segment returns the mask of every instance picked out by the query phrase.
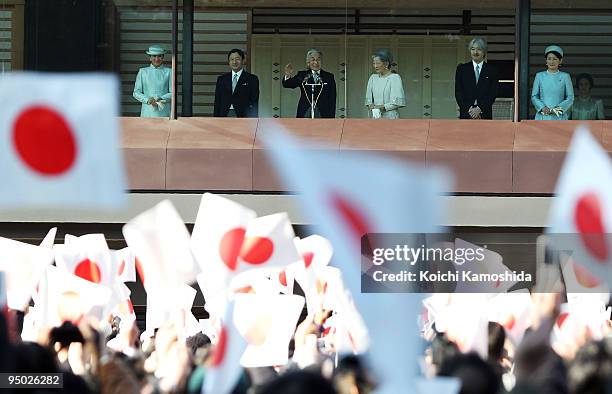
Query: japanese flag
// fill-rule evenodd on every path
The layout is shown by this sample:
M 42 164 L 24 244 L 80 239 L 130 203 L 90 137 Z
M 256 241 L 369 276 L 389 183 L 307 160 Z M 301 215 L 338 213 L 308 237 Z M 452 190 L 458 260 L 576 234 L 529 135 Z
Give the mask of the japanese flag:
M 413 167 L 387 157 L 355 152 L 341 152 L 302 147 L 297 141 L 285 134 L 267 129 L 262 137 L 270 150 L 273 161 L 290 190 L 301 192 L 304 210 L 313 222 L 319 225 L 324 236 L 328 237 L 334 247 L 335 262 L 342 271 L 344 281 L 353 295 L 371 336 L 371 355 L 383 382 L 380 393 L 406 392 L 407 388 L 413 387 L 412 374 L 405 373 L 416 365 L 417 336 L 415 323 L 421 299 L 413 294 L 360 294 L 361 288 L 361 237 L 368 233 L 378 233 L 434 232 L 442 222 L 444 215 L 444 208 L 438 201 L 440 193 L 449 189 L 446 176 L 440 170 Z M 388 317 L 388 311 L 394 311 L 394 325 L 384 323 Z
M 327 151 L 306 145 L 301 146 L 298 141 L 286 134 L 268 130 L 262 137 L 267 144 L 275 165 L 290 190 L 297 190 L 303 195 L 300 201 L 312 221 L 321 227 L 323 235 L 331 241 L 338 261 L 346 265 L 341 267 L 345 275 L 345 281 L 354 294 L 360 292 L 361 237 L 368 233 L 435 232 L 444 217 L 444 206 L 438 202 L 442 191 L 449 190 L 446 174 L 437 169 L 414 167 L 385 156 L 344 151 L 341 155 L 331 149 Z
M 118 250 L 111 250 L 111 256 L 117 269 L 117 274 L 119 279 L 123 282 L 136 282 L 135 265 L 136 258 L 134 254 L 130 248 L 128 247 Z
M 526 330 L 531 325 L 531 317 L 533 305 L 529 291 L 525 289 L 521 289 L 514 292 L 499 294 L 489 300 L 488 309 L 489 321 L 496 322 L 503 326 L 509 338 L 515 346 L 519 345 L 523 337 Z
M 319 235 L 312 235 L 303 239 L 295 238 L 295 244 L 303 259 L 302 261 L 295 263 L 288 267 L 305 294 L 309 313 L 315 313 L 317 305 L 321 300 L 318 296 L 317 285 L 317 270 L 328 265 L 331 260 L 333 253 L 333 249 L 330 241 Z
M 60 324 L 64 321 L 71 321 L 77 324 L 84 315 L 94 316 L 101 321 L 104 317 L 104 309 L 111 299 L 112 291 L 108 287 L 85 280 L 70 273 L 49 265 L 46 271 L 41 292 L 41 307 L 43 314 L 43 320 L 48 326 L 52 327 Z
M 460 277 L 455 290 L 456 293 L 469 293 L 473 292 L 490 293 L 503 293 L 508 291 L 512 286 L 516 284 L 516 281 L 508 281 L 496 280 L 477 282 L 463 281 L 463 271 L 467 271 L 474 274 L 496 274 L 502 276 L 513 271 L 503 264 L 503 257 L 498 253 L 492 250 L 479 246 L 456 237 L 455 242 L 455 255 L 458 256 L 458 250 L 478 251 L 482 254 L 482 258 L 477 257 L 471 260 L 467 259 L 460 260 L 456 257 L 454 261 L 456 270 Z
M 126 184 L 122 156 L 119 146 L 119 84 L 115 76 L 102 74 L 71 74 L 9 73 L 0 78 L 0 89 L 3 93 L 0 99 L 0 177 L 3 187 L 0 196 L 0 206 L 13 207 L 37 206 L 46 207 L 79 207 L 101 209 L 117 208 L 124 203 Z
M 296 326 L 304 305 L 304 298 L 296 295 L 273 295 L 241 294 L 236 297 L 235 306 L 236 325 L 239 331 L 249 344 L 241 359 L 241 364 L 245 367 L 258 367 L 284 365 L 288 362 L 288 355 L 289 343 L 294 333 Z
M 550 210 L 549 223 L 552 243 L 558 249 L 571 251 L 575 262 L 583 265 L 602 281 L 612 287 L 612 243 L 609 235 L 612 231 L 612 164 L 608 155 L 599 145 L 585 128 L 576 131 L 556 187 L 556 197 Z
M 602 284 L 597 277 L 596 277 L 581 265 L 577 263 L 570 257 L 563 254 L 560 263 L 566 291 L 568 299 L 571 298 L 573 294 L 581 294 L 585 293 L 590 294 L 609 294 L 609 289 L 606 284 Z
M 103 234 L 88 234 L 80 237 L 66 236 L 67 243 L 55 245 L 53 248 L 57 267 L 67 271 L 86 280 L 112 288 L 116 278 L 116 267 L 111 257 L 105 238 Z
M 295 246 L 294 241 L 295 235 L 289 219 L 286 213 L 279 213 L 256 218 L 249 223 L 239 254 L 237 272 L 244 271 L 255 268 L 268 268 L 284 267 L 288 265 L 302 260 Z
M 152 208 L 142 213 L 128 222 L 123 228 L 123 233 L 129 247 L 138 258 L 140 265 L 139 273 L 147 294 L 153 291 L 167 291 L 173 289 L 181 283 L 192 283 L 196 281 L 196 277 L 199 271 L 189 247 L 190 235 L 183 221 L 170 201 L 164 200 Z
M 23 310 L 28 303 L 45 270 L 53 261 L 53 252 L 51 249 L 28 244 L 0 237 L 0 271 L 4 271 L 6 275 L 7 297 L 9 309 Z
M 210 367 L 207 370 L 203 393 L 210 394 L 225 394 L 230 393 L 237 383 L 242 371 L 240 360 L 247 346 L 247 342 L 242 336 L 236 327 L 235 320 L 234 302 L 230 302 L 227 306 L 217 337 L 217 341 L 212 351 Z
M 237 271 L 240 252 L 249 222 L 257 216 L 255 212 L 231 200 L 208 193 L 202 196 L 190 243 L 193 254 L 201 268 L 203 273 L 199 277 L 198 281 L 205 297 L 207 300 L 219 293 L 224 291 L 228 285 L 233 273 Z
M 489 294 L 482 294 L 460 293 L 452 295 L 451 302 L 445 312 L 448 318 L 446 330 L 446 334 L 451 341 L 455 342 L 460 350 L 465 353 L 474 351 L 479 354 L 481 358 L 486 359 L 488 354 L 487 336 L 488 324 L 487 308 L 488 304 Z

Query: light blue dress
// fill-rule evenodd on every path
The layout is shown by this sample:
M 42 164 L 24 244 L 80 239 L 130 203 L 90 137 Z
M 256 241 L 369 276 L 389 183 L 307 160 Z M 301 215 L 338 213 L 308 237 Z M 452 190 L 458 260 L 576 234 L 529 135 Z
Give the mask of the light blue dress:
M 156 68 L 152 64 L 148 67 L 140 68 L 136 79 L 133 93 L 133 97 L 137 100 L 142 103 L 141 112 L 141 117 L 170 117 L 170 106 L 172 94 L 171 91 L 171 68 L 167 68 L 162 65 Z M 157 109 L 147 103 L 150 97 L 162 100 L 163 108 Z
M 595 99 L 589 96 L 587 97 L 581 97 L 579 96 L 575 98 L 572 108 L 571 108 L 570 118 L 573 120 L 605 120 L 603 101 L 600 99 Z
M 533 87 L 531 99 L 536 111 L 535 120 L 568 120 L 568 112 L 574 100 L 574 92 L 570 75 L 566 72 L 558 71 L 554 74 L 547 71 L 541 71 L 536 74 Z M 547 107 L 551 110 L 556 107 L 561 107 L 563 112 L 560 117 L 552 113 L 549 115 L 545 115 L 540 112 L 543 107 Z

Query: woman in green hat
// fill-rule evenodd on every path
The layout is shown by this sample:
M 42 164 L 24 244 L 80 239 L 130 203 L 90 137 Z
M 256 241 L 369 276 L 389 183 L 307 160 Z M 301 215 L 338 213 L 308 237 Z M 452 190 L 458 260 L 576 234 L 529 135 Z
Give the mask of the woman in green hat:
M 142 103 L 141 112 L 141 117 L 170 117 L 171 89 L 171 69 L 164 67 L 163 63 L 165 51 L 160 45 L 152 45 L 145 53 L 150 56 L 150 66 L 139 69 L 136 79 L 133 93 L 133 97 L 137 100 Z

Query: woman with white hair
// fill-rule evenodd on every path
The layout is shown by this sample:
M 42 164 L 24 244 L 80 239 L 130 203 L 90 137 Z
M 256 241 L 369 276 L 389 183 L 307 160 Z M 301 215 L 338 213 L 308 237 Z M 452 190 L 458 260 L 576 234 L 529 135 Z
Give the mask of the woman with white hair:
M 574 91 L 570 74 L 559 70 L 563 60 L 563 52 L 562 48 L 556 45 L 551 45 L 546 48 L 544 53 L 546 61 L 547 70 L 539 72 L 536 74 L 533 86 L 531 99 L 536 111 L 535 120 L 568 120 L 568 111 L 572 105 L 574 100 Z
M 365 104 L 371 112 L 373 118 L 397 119 L 400 117 L 398 109 L 406 105 L 405 95 L 401 78 L 398 74 L 391 71 L 391 66 L 393 62 L 393 58 L 390 52 L 384 48 L 375 53 L 372 57 L 375 73 L 370 76 L 366 90 Z

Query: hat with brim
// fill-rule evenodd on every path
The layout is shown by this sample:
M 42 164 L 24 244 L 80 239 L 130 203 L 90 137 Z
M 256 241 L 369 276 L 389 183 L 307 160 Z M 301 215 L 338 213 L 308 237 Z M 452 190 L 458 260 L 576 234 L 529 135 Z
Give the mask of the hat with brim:
M 549 53 L 551 52 L 555 52 L 559 53 L 562 57 L 564 56 L 563 51 L 561 47 L 557 45 L 551 45 L 547 47 L 546 48 L 544 52 L 545 56 Z
M 160 55 L 164 55 L 166 52 L 164 48 L 163 48 L 159 45 L 152 45 L 154 46 L 150 46 L 146 52 L 146 54 L 151 56 Z

